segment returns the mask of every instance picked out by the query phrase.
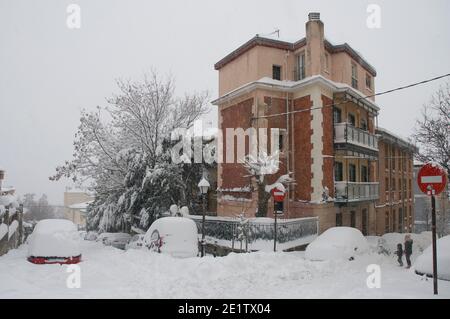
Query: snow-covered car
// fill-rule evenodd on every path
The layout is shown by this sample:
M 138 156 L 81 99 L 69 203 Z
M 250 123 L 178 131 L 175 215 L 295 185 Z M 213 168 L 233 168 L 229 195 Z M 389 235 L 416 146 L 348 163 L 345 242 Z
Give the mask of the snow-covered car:
M 103 233 L 98 236 L 96 241 L 101 241 L 104 245 L 108 246 L 112 246 L 119 249 L 125 249 L 126 244 L 128 243 L 131 238 L 131 235 L 127 233 Z
M 125 248 L 126 250 L 131 249 L 140 249 L 144 247 L 144 240 L 145 234 L 137 234 L 132 237 L 126 245 Z
M 194 221 L 188 218 L 182 217 L 163 217 L 152 223 L 152 224 L 146 233 L 144 239 L 145 246 L 152 251 L 162 253 L 168 254 L 174 257 L 179 257 L 183 258 L 188 257 L 194 257 L 198 255 L 198 234 L 197 227 Z
M 308 245 L 305 252 L 305 256 L 307 259 L 320 261 L 327 260 L 341 259 L 352 260 L 358 255 L 369 251 L 369 246 L 366 239 L 358 229 L 350 227 L 333 227 L 324 232 Z
M 28 261 L 37 264 L 52 264 L 56 263 L 63 264 L 73 264 L 81 261 L 80 238 L 75 224 L 68 220 L 58 219 L 46 219 L 38 222 L 35 227 L 32 233 L 28 238 Z
M 450 281 L 450 235 L 441 238 L 437 240 L 436 244 L 437 256 L 437 268 L 438 278 L 442 280 L 446 280 Z M 424 250 L 423 254 L 418 257 L 414 263 L 414 267 L 416 274 L 421 275 L 425 275 L 429 277 L 433 277 L 432 254 L 432 245 Z

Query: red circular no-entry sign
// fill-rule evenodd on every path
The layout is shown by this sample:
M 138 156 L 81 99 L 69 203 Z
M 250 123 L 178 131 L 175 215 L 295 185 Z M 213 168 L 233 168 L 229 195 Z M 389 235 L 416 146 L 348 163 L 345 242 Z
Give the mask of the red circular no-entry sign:
M 277 188 L 273 188 L 271 191 L 271 193 L 274 199 L 274 201 L 278 202 L 282 202 L 284 200 L 285 196 L 285 191 Z
M 426 194 L 431 195 L 437 195 L 442 192 L 445 188 L 447 180 L 446 173 L 444 169 L 440 165 L 432 163 L 429 163 L 422 166 L 418 173 L 417 180 L 418 185 L 421 191 Z

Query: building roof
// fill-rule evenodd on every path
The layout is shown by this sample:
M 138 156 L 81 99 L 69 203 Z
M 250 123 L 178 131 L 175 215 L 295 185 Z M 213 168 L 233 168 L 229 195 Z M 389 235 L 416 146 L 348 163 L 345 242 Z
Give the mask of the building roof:
M 386 129 L 377 126 L 376 130 L 376 134 L 379 135 L 379 138 L 392 144 L 395 143 L 399 145 L 400 147 L 409 149 L 410 151 L 415 152 L 419 149 L 410 141 L 409 140 L 389 131 Z
M 214 65 L 215 69 L 218 70 L 241 55 L 258 45 L 268 47 L 292 51 L 294 51 L 306 45 L 306 38 L 303 38 L 295 42 L 291 42 L 268 38 L 257 35 L 251 39 L 224 57 Z M 376 76 L 376 69 L 366 61 L 360 53 L 355 50 L 347 43 L 336 45 L 325 39 L 324 42 L 325 49 L 331 53 L 345 52 L 350 55 L 353 59 L 364 67 L 372 76 Z

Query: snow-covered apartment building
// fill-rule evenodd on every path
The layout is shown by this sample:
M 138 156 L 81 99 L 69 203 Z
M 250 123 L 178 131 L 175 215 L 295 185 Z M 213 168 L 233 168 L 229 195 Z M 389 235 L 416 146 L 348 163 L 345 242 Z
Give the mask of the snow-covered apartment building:
M 212 102 L 218 106 L 219 126 L 223 133 L 224 145 L 226 137 L 226 128 L 268 128 L 280 128 L 282 133 L 279 142 L 281 164 L 278 172 L 268 178 L 273 182 L 281 175 L 291 171 L 296 183 L 290 185 L 284 203 L 284 218 L 319 216 L 320 232 L 336 225 L 357 227 L 366 234 L 379 234 L 408 227 L 413 219 L 414 209 L 411 192 L 413 146 L 395 135 L 377 127 L 377 116 L 380 111 L 374 97 L 362 98 L 374 94 L 376 71 L 359 53 L 346 43 L 334 45 L 324 37 L 324 25 L 318 13 L 310 13 L 306 25 L 306 36 L 294 43 L 266 37 L 255 36 L 215 64 L 215 69 L 219 71 L 219 98 Z M 217 181 L 218 185 L 217 216 L 232 216 L 243 211 L 249 216 L 255 213 L 257 205 L 257 192 L 248 187 L 254 182 L 241 163 L 223 163 L 219 161 Z M 402 165 L 402 170 L 384 165 L 391 154 L 395 160 L 387 165 Z M 403 186 L 408 188 L 400 197 L 398 188 Z M 269 216 L 274 209 L 270 200 Z M 223 152 L 225 162 L 227 148 Z

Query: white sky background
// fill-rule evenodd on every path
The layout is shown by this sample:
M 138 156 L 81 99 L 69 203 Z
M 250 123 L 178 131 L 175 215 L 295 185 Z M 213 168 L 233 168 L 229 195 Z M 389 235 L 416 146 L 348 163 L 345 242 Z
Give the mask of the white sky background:
M 0 164 L 7 172 L 5 184 L 15 186 L 19 193 L 47 193 L 51 202 L 61 205 L 66 182 L 52 182 L 48 180 L 57 165 L 71 159 L 73 138 L 78 125 L 81 108 L 93 109 L 97 105 L 106 106 L 105 98 L 116 90 L 114 79 L 121 77 L 137 79 L 152 66 L 162 73 L 170 73 L 175 77 L 178 93 L 209 90 L 212 99 L 218 96 L 218 74 L 213 67 L 214 63 L 258 33 L 265 34 L 279 28 L 283 38 L 304 38 L 308 11 L 319 11 L 325 26 L 325 37 L 335 44 L 346 42 L 361 53 L 377 69 L 376 92 L 450 72 L 450 1 L 260 1 L 223 1 L 201 0 L 192 1 L 84 0 L 63 1 L 59 0 L 0 0 Z M 381 108 L 378 124 L 402 136 L 409 136 L 422 105 L 444 80 L 376 98 Z M 66 25 L 66 8 L 71 2 L 81 5 L 81 29 L 69 30 Z M 381 29 L 367 29 L 367 6 L 370 2 L 381 6 Z M 216 110 L 207 116 L 216 125 Z

